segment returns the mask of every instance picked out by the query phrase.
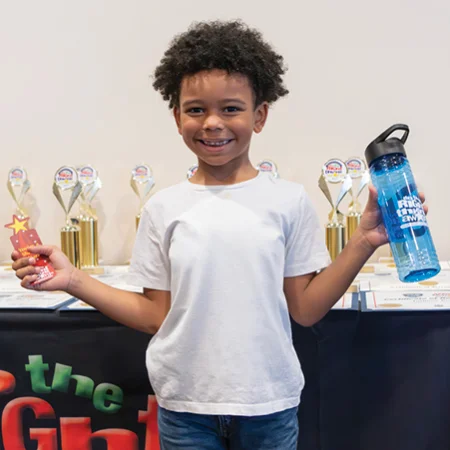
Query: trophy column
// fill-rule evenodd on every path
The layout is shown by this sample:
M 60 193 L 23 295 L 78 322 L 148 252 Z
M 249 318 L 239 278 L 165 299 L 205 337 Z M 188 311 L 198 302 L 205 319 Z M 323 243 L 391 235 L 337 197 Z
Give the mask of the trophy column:
M 65 226 L 61 228 L 60 232 L 61 238 L 61 248 L 74 266 L 81 269 L 80 248 L 80 228 L 72 222 L 69 216 L 71 209 L 79 196 L 81 192 L 82 188 L 78 178 L 77 172 L 74 168 L 67 166 L 63 166 L 56 171 L 53 187 L 53 192 L 55 196 L 65 212 L 66 220 Z
M 94 269 L 98 267 L 99 252 L 98 233 L 98 220 L 92 205 L 92 201 L 102 186 L 96 170 L 90 165 L 79 167 L 78 174 L 82 189 L 80 196 L 80 214 L 79 218 L 80 234 L 80 251 L 81 267 L 84 269 Z
M 319 179 L 319 187 L 322 191 L 329 202 L 332 208 L 328 216 L 328 222 L 326 226 L 326 243 L 332 260 L 335 260 L 346 244 L 346 228 L 343 219 L 344 216 L 339 209 L 339 205 L 345 196 L 352 188 L 352 183 L 351 179 L 348 175 L 346 166 L 344 162 L 338 159 L 331 159 L 324 164 L 322 168 L 322 173 Z M 329 184 L 336 186 L 341 185 L 336 202 L 334 202 L 330 191 Z

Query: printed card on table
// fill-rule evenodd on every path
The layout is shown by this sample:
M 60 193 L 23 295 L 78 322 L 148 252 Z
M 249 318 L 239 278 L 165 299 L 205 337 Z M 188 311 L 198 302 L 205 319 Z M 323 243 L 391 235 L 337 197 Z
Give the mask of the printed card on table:
M 347 293 L 331 308 L 334 310 L 357 310 L 358 308 L 358 300 L 359 296 L 358 293 Z
M 450 291 L 410 291 L 406 292 L 384 291 L 379 291 L 367 292 L 363 294 L 362 303 L 362 311 L 415 311 L 435 311 L 450 310 Z
M 396 291 L 406 291 L 415 290 L 419 291 L 428 290 L 436 290 L 440 291 L 445 290 L 450 290 L 450 271 L 441 271 L 439 274 L 432 278 L 423 281 L 411 283 L 405 283 L 401 282 L 396 273 L 376 273 L 369 277 L 360 281 L 360 291 L 387 291 L 391 290 Z

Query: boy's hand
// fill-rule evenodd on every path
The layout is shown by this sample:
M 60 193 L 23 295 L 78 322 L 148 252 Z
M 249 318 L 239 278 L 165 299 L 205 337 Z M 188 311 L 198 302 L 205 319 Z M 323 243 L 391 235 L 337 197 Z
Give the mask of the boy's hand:
M 29 248 L 30 253 L 33 253 L 48 257 L 49 260 L 56 272 L 55 276 L 51 279 L 36 285 L 31 285 L 37 278 L 37 273 L 41 268 L 33 266 L 35 262 L 34 258 L 23 258 L 18 251 L 14 251 L 11 256 L 13 260 L 12 268 L 16 272 L 16 276 L 21 280 L 21 286 L 27 289 L 38 290 L 48 290 L 46 291 L 60 290 L 67 291 L 75 268 L 63 252 L 58 248 L 54 246 L 37 246 Z
M 382 219 L 381 211 L 378 205 L 378 197 L 376 189 L 373 185 L 369 185 L 369 198 L 365 209 L 363 213 L 359 227 L 360 230 L 367 242 L 372 248 L 374 250 L 388 242 L 387 234 Z M 419 193 L 419 197 L 423 204 L 425 201 L 425 197 L 423 193 Z M 428 214 L 428 208 L 425 204 L 424 207 L 425 214 Z

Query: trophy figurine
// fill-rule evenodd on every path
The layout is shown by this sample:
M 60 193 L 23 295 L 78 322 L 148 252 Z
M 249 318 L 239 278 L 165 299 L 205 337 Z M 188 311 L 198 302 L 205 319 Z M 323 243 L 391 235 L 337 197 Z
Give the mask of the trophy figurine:
M 267 172 L 272 173 L 272 174 L 275 178 L 279 178 L 279 175 L 278 170 L 276 164 L 272 161 L 268 159 L 266 159 L 259 162 L 256 167 L 260 172 Z
M 78 173 L 78 178 L 82 188 L 79 198 L 80 202 L 80 214 L 78 218 L 80 229 L 80 250 L 81 268 L 86 270 L 95 269 L 98 265 L 98 219 L 92 206 L 92 202 L 102 185 L 97 172 L 91 165 L 86 165 L 77 169 Z
M 362 211 L 361 205 L 358 199 L 363 190 L 370 183 L 370 175 L 366 168 L 365 162 L 361 159 L 356 157 L 352 157 L 345 162 L 348 173 L 352 180 L 352 188 L 351 193 L 352 199 L 349 205 L 346 221 L 347 225 L 347 241 L 348 241 L 358 226 L 360 222 Z M 359 180 L 359 186 L 358 187 L 358 179 Z
M 72 207 L 81 193 L 82 187 L 79 181 L 77 172 L 74 168 L 67 166 L 63 166 L 57 170 L 54 179 L 53 188 L 53 192 L 55 196 L 65 212 L 66 222 L 65 226 L 61 228 L 60 232 L 61 238 L 61 248 L 74 266 L 81 269 L 80 250 L 80 228 L 72 222 L 69 215 Z
M 16 204 L 16 216 L 20 219 L 24 219 L 27 215 L 24 209 L 23 204 L 26 195 L 30 188 L 30 183 L 28 179 L 26 171 L 21 167 L 14 167 L 9 170 L 7 182 L 7 187 L 9 192 L 13 199 Z
M 130 183 L 133 190 L 139 198 L 140 204 L 139 208 L 139 212 L 136 216 L 136 229 L 138 228 L 143 207 L 148 198 L 151 191 L 155 185 L 155 183 L 151 167 L 145 164 L 141 164 L 134 167 L 131 173 L 131 179 Z
M 347 173 L 347 169 L 345 163 L 338 159 L 331 159 L 325 163 L 322 169 L 322 173 L 319 179 L 319 186 L 322 191 L 329 202 L 332 208 L 328 216 L 328 222 L 326 226 L 326 243 L 332 260 L 334 260 L 342 250 L 346 243 L 346 228 L 343 219 L 344 216 L 339 209 L 339 205 L 345 196 L 352 188 L 352 181 L 350 177 Z M 328 184 L 341 186 L 336 202 L 334 201 Z

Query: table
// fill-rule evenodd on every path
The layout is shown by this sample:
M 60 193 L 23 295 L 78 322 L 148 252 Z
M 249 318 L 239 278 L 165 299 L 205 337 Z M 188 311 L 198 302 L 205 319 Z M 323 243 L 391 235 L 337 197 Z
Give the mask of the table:
M 450 449 L 450 312 L 424 312 L 358 313 L 333 311 L 315 327 L 318 351 L 316 377 L 306 378 L 311 390 L 311 383 L 318 392 L 319 417 L 317 421 L 319 436 L 314 443 L 311 433 L 307 433 L 308 442 L 304 448 L 300 442 L 299 448 L 329 450 L 403 450 Z M 306 413 L 307 405 L 303 405 Z
M 450 443 L 450 312 L 418 312 L 364 313 L 357 311 L 332 311 L 312 329 L 293 324 L 294 341 L 305 375 L 306 383 L 299 412 L 300 436 L 298 450 L 426 450 L 449 450 Z M 13 393 L 0 393 L 3 432 L 12 436 L 12 430 L 5 431 L 5 404 L 10 411 L 11 404 L 30 397 L 44 400 L 52 408 L 57 418 L 35 419 L 32 410 L 26 410 L 21 414 L 24 424 L 24 447 L 11 447 L 11 441 L 2 440 L 5 450 L 20 449 L 35 450 L 38 442 L 29 440 L 29 428 L 47 428 L 53 431 L 42 434 L 41 439 L 50 439 L 47 449 L 78 450 L 88 449 L 89 431 L 119 428 L 124 430 L 121 442 L 113 440 L 113 434 L 105 434 L 110 440 L 107 448 L 102 438 L 92 439 L 92 450 L 156 449 L 155 406 L 147 376 L 144 358 L 149 336 L 123 327 L 95 312 L 0 311 L 0 369 L 14 375 L 17 384 Z M 64 393 L 65 372 L 72 367 L 72 373 L 89 378 L 76 396 L 74 380 Z M 74 429 L 87 446 L 81 447 L 67 441 Z M 107 391 L 105 384 L 116 385 L 123 394 L 123 401 L 114 389 Z M 84 423 L 73 423 L 62 418 L 85 417 Z M 30 370 L 34 370 L 35 385 L 33 390 Z M 59 376 L 53 379 L 57 363 Z M 48 364 L 48 370 L 43 371 L 41 364 Z
M 156 407 L 145 369 L 145 352 L 149 339 L 148 335 L 126 328 L 108 319 L 97 312 L 81 312 L 69 313 L 40 311 L 32 312 L 2 310 L 0 314 L 0 370 L 4 371 L 0 380 L 5 381 L 5 371 L 15 376 L 16 386 L 13 392 L 8 393 L 8 386 L 0 382 L 0 410 L 2 414 L 2 448 L 6 450 L 37 450 L 37 441 L 30 441 L 30 428 L 47 428 L 51 431 L 41 432 L 40 439 L 47 444 L 41 450 L 89 450 L 90 431 L 119 428 L 127 431 L 102 433 L 109 438 L 108 450 L 120 450 L 137 449 L 154 450 L 158 448 L 155 430 Z M 104 440 L 100 438 L 93 438 L 92 450 L 102 450 L 106 448 Z M 75 380 L 68 382 L 70 374 L 78 375 L 77 393 Z M 86 419 L 61 419 L 79 417 Z M 24 425 L 23 435 L 20 420 Z M 36 408 L 33 415 L 31 407 Z M 43 418 L 35 419 L 36 415 Z

